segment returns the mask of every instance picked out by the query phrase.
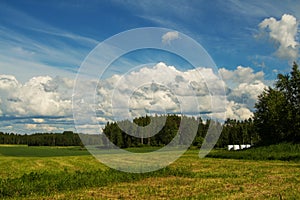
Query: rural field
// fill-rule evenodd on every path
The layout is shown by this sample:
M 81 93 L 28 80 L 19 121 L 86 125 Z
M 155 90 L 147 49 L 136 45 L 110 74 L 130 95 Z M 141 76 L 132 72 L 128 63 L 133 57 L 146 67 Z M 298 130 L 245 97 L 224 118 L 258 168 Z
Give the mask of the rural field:
M 7 199 L 300 199 L 300 145 L 294 145 L 284 144 L 270 147 L 271 151 L 267 152 L 267 147 L 237 152 L 230 152 L 223 150 L 215 150 L 205 159 L 199 159 L 197 149 L 188 150 L 182 157 L 165 169 L 154 172 L 142 174 L 126 173 L 110 169 L 99 162 L 85 150 L 78 147 L 31 147 L 19 145 L 0 145 L 0 199 Z M 129 149 L 133 151 L 147 151 L 147 149 Z
M 0 0 L 0 200 L 84 200 L 129 199 L 136 200 L 179 199 L 238 200 L 243 199 L 300 200 L 300 0 L 277 1 L 217 0 L 213 1 L 195 0 L 150 1 L 146 0 L 92 0 L 44 0 Z

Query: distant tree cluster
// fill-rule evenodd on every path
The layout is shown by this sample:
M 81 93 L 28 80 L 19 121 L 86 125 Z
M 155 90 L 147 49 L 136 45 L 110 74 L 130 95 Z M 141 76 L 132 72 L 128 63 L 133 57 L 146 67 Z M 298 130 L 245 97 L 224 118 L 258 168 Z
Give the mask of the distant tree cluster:
M 219 122 L 208 120 L 204 121 L 200 118 L 174 115 L 168 115 L 166 116 L 156 116 L 148 117 L 150 116 L 135 118 L 132 122 L 126 121 L 107 123 L 103 131 L 109 140 L 117 146 L 123 148 L 145 146 L 145 145 L 152 146 L 163 146 L 169 144 L 172 139 L 179 133 L 178 144 L 186 144 L 191 140 L 193 146 L 200 147 L 202 144 L 206 136 L 211 123 L 215 123 L 213 127 L 223 127 Z M 252 119 L 242 121 L 232 120 L 229 119 L 224 123 L 222 132 L 216 146 L 221 148 L 226 146 L 229 144 L 252 144 L 258 142 L 258 136 L 255 131 Z M 133 123 L 139 126 L 147 126 L 151 121 L 155 122 L 167 119 L 162 129 L 158 133 L 151 137 L 147 137 L 148 133 L 144 133 L 144 137 L 136 137 L 128 134 L 128 131 L 132 133 L 138 131 Z M 195 138 L 191 138 L 191 131 L 197 131 Z M 127 125 L 126 132 L 119 127 L 120 123 L 123 128 L 125 123 Z M 103 136 L 103 143 L 107 145 L 107 141 Z M 181 120 L 186 122 L 181 124 Z M 151 127 L 147 130 L 151 131 Z M 206 138 L 209 140 L 214 138 Z M 212 134 L 210 137 L 214 137 Z
M 81 146 L 82 144 L 79 135 L 74 133 L 70 131 L 66 131 L 61 134 L 62 133 L 39 133 L 28 135 L 27 134 L 23 135 L 11 133 L 4 133 L 0 132 L 0 144 L 22 144 L 32 146 Z
M 119 147 L 123 148 L 143 146 L 145 145 L 152 146 L 163 146 L 171 142 L 171 141 L 178 133 L 180 136 L 178 139 L 178 144 L 186 144 L 187 137 L 189 137 L 190 130 L 187 128 L 191 128 L 198 124 L 197 119 L 192 117 L 190 118 L 184 116 L 185 123 L 185 127 L 182 127 L 181 124 L 182 117 L 175 115 L 148 116 L 136 118 L 131 122 L 127 120 L 122 121 L 118 122 L 107 123 L 103 131 L 103 132 L 107 137 L 110 141 Z M 203 137 L 205 133 L 205 129 L 206 125 L 200 122 L 202 128 L 198 130 L 197 137 Z M 165 122 L 161 130 L 154 130 L 159 126 L 159 122 Z M 145 132 L 139 133 L 140 129 L 137 127 L 144 127 L 147 126 L 147 127 Z M 153 137 L 147 137 L 152 133 L 158 131 Z M 107 141 L 103 136 L 103 143 L 107 145 Z M 131 136 L 133 135 L 139 136 L 140 137 Z M 127 133 L 132 133 L 131 135 Z M 123 129 L 119 128 L 122 127 Z
M 222 132 L 218 141 L 216 145 L 218 147 L 225 147 L 228 145 L 237 144 L 235 145 L 248 144 L 255 145 L 259 143 L 260 139 L 260 138 L 254 126 L 254 121 L 250 118 L 248 119 L 239 121 L 239 120 L 232 119 L 228 119 L 224 122 Z

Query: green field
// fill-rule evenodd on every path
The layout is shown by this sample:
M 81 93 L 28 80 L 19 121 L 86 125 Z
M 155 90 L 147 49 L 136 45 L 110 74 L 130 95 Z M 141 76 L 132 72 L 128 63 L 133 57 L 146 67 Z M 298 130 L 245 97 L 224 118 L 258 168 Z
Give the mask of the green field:
M 110 169 L 99 162 L 85 150 L 78 147 L 34 147 L 1 145 L 0 150 L 0 199 L 300 199 L 300 177 L 299 146 L 286 144 L 279 146 L 273 146 L 268 149 L 250 149 L 245 151 L 231 152 L 220 150 L 214 150 L 208 158 L 200 159 L 198 155 L 198 150 L 189 150 L 179 159 L 168 167 L 159 171 L 143 174 L 137 174 L 125 173 Z M 146 152 L 150 149 L 130 149 L 134 151 Z
M 215 158 L 230 158 L 237 159 L 258 160 L 272 160 L 293 161 L 300 161 L 300 144 L 283 143 L 281 144 L 251 148 L 246 150 L 234 151 L 228 151 L 224 149 L 218 150 L 214 150 L 206 157 Z

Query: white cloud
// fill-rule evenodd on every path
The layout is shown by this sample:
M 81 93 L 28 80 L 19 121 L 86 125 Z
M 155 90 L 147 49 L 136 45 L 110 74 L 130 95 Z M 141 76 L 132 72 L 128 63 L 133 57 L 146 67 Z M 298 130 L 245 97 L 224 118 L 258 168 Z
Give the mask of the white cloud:
M 3 127 L 6 129 L 12 129 L 14 127 L 10 125 L 8 126 Z
M 227 91 L 227 100 L 229 101 L 228 106 L 227 113 L 229 117 L 240 119 L 249 118 L 251 114 L 249 113 L 253 110 L 255 102 L 256 102 L 259 94 L 261 94 L 264 88 L 267 87 L 266 81 L 264 79 L 264 74 L 262 71 L 256 72 L 251 68 L 249 67 L 238 66 L 235 70 L 229 70 L 222 68 L 219 71 L 223 79 L 226 83 Z
M 154 113 L 183 113 L 189 115 L 193 115 L 201 113 L 202 117 L 214 117 L 221 118 L 221 112 L 226 111 L 226 117 L 241 119 L 249 118 L 252 114 L 253 106 L 256 101 L 258 96 L 266 86 L 263 72 L 255 72 L 249 67 L 238 66 L 235 70 L 220 69 L 219 72 L 223 78 L 222 81 L 211 69 L 201 67 L 193 69 L 182 71 L 177 70 L 174 66 L 168 66 L 164 63 L 159 63 L 155 65 L 142 68 L 124 75 L 116 75 L 99 81 L 97 90 L 96 103 L 97 117 L 93 119 L 87 119 L 80 124 L 83 128 L 88 129 L 92 132 L 93 129 L 100 127 L 93 124 L 89 124 L 90 120 L 96 121 L 100 124 L 104 124 L 108 121 Z M 44 76 L 33 77 L 22 85 L 14 76 L 4 75 L 0 75 L 0 116 L 4 117 L 7 116 L 18 118 L 19 122 L 12 127 L 16 130 L 28 130 L 32 132 L 43 131 L 59 131 L 65 129 L 71 129 L 63 123 L 72 123 L 71 114 L 72 116 L 71 101 L 73 90 L 73 80 L 67 78 Z M 94 81 L 90 80 L 81 84 L 80 89 L 85 90 Z M 222 87 L 226 84 L 227 100 L 222 95 Z M 3 127 L 12 125 L 2 122 Z M 88 102 L 82 106 L 92 106 Z M 216 111 L 215 115 L 210 113 Z M 52 118 L 51 116 L 60 118 Z
M 165 44 L 170 44 L 171 41 L 177 39 L 179 39 L 179 33 L 176 31 L 172 31 L 165 33 L 162 37 L 162 43 Z
M 293 15 L 285 14 L 283 14 L 280 20 L 276 20 L 274 17 L 264 19 L 259 25 L 260 29 L 264 31 L 264 30 L 268 30 L 267 34 L 277 45 L 278 43 L 278 48 L 276 52 L 276 55 L 281 58 L 287 59 L 291 61 L 295 61 L 298 57 L 298 54 L 299 44 L 296 40 L 297 33 L 298 29 L 298 24 L 297 20 Z
M 14 76 L 0 75 L 0 90 L 2 105 L 1 103 L 1 108 L 4 114 L 11 116 L 40 116 L 38 115 L 47 116 L 62 116 L 71 115 L 71 100 L 72 88 L 66 80 L 58 77 L 52 78 L 48 76 L 44 76 L 34 77 L 24 84 L 19 83 Z
M 19 84 L 17 80 L 14 76 L 8 75 L 0 75 L 0 89 L 5 90 L 9 90 L 13 88 L 17 88 Z
M 33 118 L 33 120 L 32 118 L 33 122 L 37 123 L 41 123 L 45 122 L 45 120 L 41 118 Z
M 231 84 L 235 84 L 235 85 L 243 83 L 251 83 L 257 80 L 258 80 L 262 81 L 264 78 L 264 74 L 262 71 L 258 72 L 255 73 L 253 69 L 249 67 L 238 66 L 237 69 L 233 70 L 228 70 L 224 68 L 221 68 L 219 71 L 223 79 L 224 80 L 225 80 L 228 85 L 229 83 L 231 88 L 232 87 L 234 86 Z
M 253 114 L 245 105 L 237 103 L 233 101 L 229 101 L 227 104 L 226 115 L 227 118 L 236 119 L 247 119 L 254 115 Z
M 46 124 L 27 124 L 26 123 L 25 128 L 35 132 L 48 132 L 59 131 L 63 131 L 64 129 L 54 126 L 53 126 Z
M 128 109 L 131 113 L 132 117 L 143 114 L 145 115 L 148 112 L 153 113 L 157 112 L 164 113 L 178 113 L 182 112 L 186 114 L 196 112 L 211 112 L 212 110 L 211 92 L 213 92 L 215 96 L 220 95 L 221 91 L 219 87 L 223 87 L 223 82 L 215 75 L 211 69 L 203 68 L 188 70 L 183 72 L 178 70 L 172 66 L 168 66 L 164 63 L 159 63 L 153 67 L 147 67 L 143 68 L 138 71 L 132 72 L 123 76 L 115 75 L 101 82 L 98 89 L 98 110 L 105 116 L 113 116 L 112 110 L 114 107 L 114 112 L 117 112 L 117 117 L 128 117 Z M 210 89 L 214 91 L 209 91 L 207 84 L 210 84 Z
M 37 124 L 27 124 L 24 126 L 28 129 L 36 129 L 37 128 Z
M 266 86 L 263 72 L 254 72 L 252 68 L 239 66 L 234 70 L 220 69 L 219 72 L 224 79 L 220 81 L 210 68 L 201 68 L 184 71 L 180 71 L 172 66 L 168 66 L 164 63 L 159 63 L 153 67 L 147 67 L 143 68 L 138 71 L 127 74 L 123 76 L 115 75 L 110 78 L 101 81 L 98 90 L 98 110 L 103 118 L 107 117 L 111 119 L 114 114 L 121 118 L 128 117 L 128 111 L 132 118 L 141 115 L 145 115 L 147 112 L 152 113 L 159 112 L 163 113 L 174 112 L 182 112 L 189 115 L 198 110 L 202 113 L 208 113 L 214 111 L 221 111 L 226 107 L 229 116 L 239 119 L 249 118 L 251 116 L 254 104 L 258 96 Z M 228 101 L 225 101 L 225 97 L 221 95 L 223 85 L 226 85 L 227 89 Z M 212 99 L 215 103 L 218 108 L 212 108 Z M 211 96 L 212 91 L 208 89 L 213 90 L 215 96 Z M 111 113 L 113 108 L 115 113 Z
M 264 83 L 259 80 L 257 80 L 252 83 L 242 83 L 232 90 L 228 96 L 228 99 L 233 99 L 237 102 L 246 104 L 250 107 L 253 107 L 255 102 L 256 102 L 258 95 L 262 93 L 265 87 L 266 88 L 267 87 Z

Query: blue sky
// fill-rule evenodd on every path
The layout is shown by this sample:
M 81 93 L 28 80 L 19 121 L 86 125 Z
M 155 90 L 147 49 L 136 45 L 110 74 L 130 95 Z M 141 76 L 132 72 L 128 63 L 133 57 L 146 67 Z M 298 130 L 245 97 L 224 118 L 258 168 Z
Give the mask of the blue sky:
M 159 27 L 171 29 L 187 35 L 202 45 L 204 49 L 208 52 L 218 67 L 234 71 L 239 66 L 251 68 L 253 74 L 263 72 L 263 78 L 266 85 L 274 80 L 278 72 L 283 73 L 289 72 L 293 60 L 298 61 L 299 37 L 298 21 L 300 20 L 300 1 L 261 1 L 257 0 L 251 1 L 218 0 L 214 1 L 202 0 L 174 1 L 163 1 L 159 0 L 153 1 L 114 1 L 80 0 L 72 1 L 64 0 L 43 1 L 31 0 L 24 1 L 18 0 L 1 0 L 0 5 L 0 74 L 10 75 L 10 82 L 15 80 L 20 84 L 24 84 L 34 77 L 43 76 L 49 76 L 53 79 L 59 75 L 60 81 L 72 88 L 66 79 L 74 79 L 83 60 L 98 43 L 118 33 L 131 29 L 145 27 Z M 68 120 L 73 117 L 69 114 L 61 114 L 53 113 L 54 116 L 47 116 L 42 113 L 26 114 L 22 115 L 21 111 L 14 115 L 12 111 L 8 111 L 2 108 L 2 119 L 7 127 L 6 132 L 10 130 L 9 123 L 14 124 L 18 117 L 23 118 L 17 123 L 30 124 L 24 118 L 28 117 L 32 124 L 44 121 L 32 119 L 42 119 L 50 124 L 62 124 L 55 120 L 59 116 Z M 296 33 L 289 36 L 296 45 L 292 47 L 285 47 L 285 42 L 280 39 L 280 26 L 275 25 L 273 32 L 270 28 L 271 20 L 264 23 L 268 25 L 263 28 L 263 21 L 272 17 L 279 22 L 284 14 L 291 16 L 296 20 Z M 166 62 L 167 65 L 177 65 L 165 53 L 165 56 L 154 56 L 153 62 L 158 61 Z M 152 51 L 148 51 L 143 55 L 138 55 L 138 62 L 143 62 L 143 58 L 155 55 Z M 277 34 L 277 37 L 272 37 L 271 33 Z M 178 65 L 184 63 L 178 59 Z M 4 106 L 5 99 L 0 100 Z M 294 27 L 289 23 L 286 27 Z M 44 83 L 45 79 L 37 79 Z
M 239 65 L 248 66 L 260 71 L 260 65 L 264 62 L 266 73 L 270 73 L 274 69 L 286 71 L 288 67 L 287 61 L 274 57 L 275 45 L 266 38 L 258 39 L 254 36 L 258 34 L 258 25 L 264 18 L 273 17 L 279 19 L 285 13 L 293 15 L 297 18 L 299 5 L 296 1 L 250 1 L 188 1 L 184 2 L 176 1 L 169 3 L 162 1 L 87 1 L 41 1 L 9 1 L 1 0 L 0 17 L 1 30 L 13 38 L 8 38 L 2 34 L 1 41 L 10 47 L 17 46 L 13 37 L 23 40 L 17 45 L 25 52 L 16 52 L 20 54 L 33 52 L 37 54 L 29 60 L 48 66 L 62 68 L 68 70 L 76 70 L 90 50 L 94 48 L 96 44 L 111 36 L 128 29 L 151 26 L 170 28 L 186 34 L 198 41 L 208 52 L 219 67 L 234 68 Z M 11 57 L 13 61 L 16 57 L 21 56 L 8 51 L 6 56 Z M 65 48 L 63 55 L 59 53 Z M 54 52 L 60 50 L 58 54 Z

